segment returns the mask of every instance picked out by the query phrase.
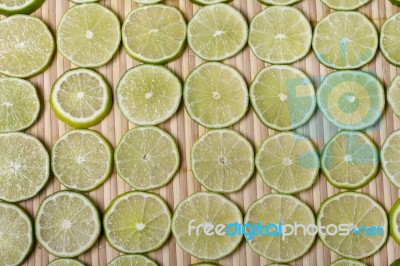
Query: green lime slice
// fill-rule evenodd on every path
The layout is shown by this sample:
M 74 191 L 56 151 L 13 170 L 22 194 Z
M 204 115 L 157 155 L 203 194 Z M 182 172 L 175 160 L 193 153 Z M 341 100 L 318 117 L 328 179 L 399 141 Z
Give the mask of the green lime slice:
M 284 132 L 268 137 L 262 144 L 257 153 L 255 163 L 258 171 L 261 177 L 266 184 L 278 192 L 286 194 L 292 194 L 310 188 L 314 183 L 319 172 L 319 156 L 312 142 L 307 138 L 299 134 L 291 132 Z
M 82 254 L 91 248 L 95 243 L 100 235 L 101 225 L 99 214 L 96 207 L 90 199 L 84 195 L 76 192 L 68 191 L 59 191 L 45 198 L 42 202 L 37 212 L 35 219 L 35 235 L 39 243 L 46 251 L 55 256 L 62 257 L 76 257 Z
M 184 16 L 177 8 L 161 4 L 143 6 L 132 10 L 127 16 L 122 27 L 122 39 L 126 52 L 135 59 L 142 62 L 156 64 L 164 64 L 172 61 L 178 58 L 184 51 L 186 44 L 186 34 L 187 28 Z
M 222 128 L 230 126 L 239 121 L 245 114 L 248 108 L 248 94 L 247 85 L 244 79 L 238 71 L 232 67 L 219 63 L 204 63 L 199 66 L 190 73 L 186 79 L 184 86 L 184 94 L 183 94 L 186 110 L 192 119 L 201 125 L 208 128 Z
M 385 21 L 381 29 L 380 34 L 380 49 L 386 60 L 392 64 L 396 66 L 400 67 L 400 13 L 397 13 Z M 399 5 L 400 7 L 400 0 Z
M 320 20 L 314 30 L 313 41 L 313 49 L 316 56 L 319 61 L 326 66 L 335 69 L 357 69 L 370 62 L 374 57 L 378 47 L 378 36 L 377 31 L 373 23 L 365 16 L 358 12 L 349 12 L 339 11 L 332 13 Z
M 168 133 L 156 127 L 137 127 L 129 131 L 122 137 L 115 150 L 115 164 L 119 176 L 132 187 L 138 190 L 150 190 L 162 187 L 171 181 L 178 169 L 180 164 L 180 157 L 176 142 Z
M 262 11 L 253 18 L 250 24 L 250 31 L 248 43 L 250 48 L 256 57 L 263 61 L 272 64 L 289 64 L 297 61 L 306 56 L 310 49 L 312 36 L 312 29 L 310 24 L 306 17 L 297 9 L 293 7 L 283 6 L 271 6 Z
M 20 131 L 28 128 L 35 122 L 39 114 L 40 108 L 40 102 L 35 87 L 29 82 L 21 79 L 13 78 L 0 78 L 0 117 L 2 118 L 0 121 L 0 132 Z
M 194 3 L 194 4 L 202 6 L 211 5 L 222 3 L 228 3 L 232 1 L 233 0 L 190 0 L 190 2 Z
M 210 61 L 221 61 L 235 55 L 243 49 L 247 42 L 248 34 L 248 26 L 245 18 L 240 12 L 231 6 L 226 4 L 216 4 L 204 7 L 198 10 L 194 16 L 190 21 L 188 27 L 188 43 L 191 49 L 202 59 Z
M 400 7 L 400 0 L 389 0 L 392 4 Z M 400 263 L 400 258 L 399 260 L 399 265 Z
M 380 153 L 380 157 L 382 165 L 385 175 L 396 187 L 400 188 L 400 167 L 399 163 L 400 151 L 400 129 L 391 133 L 387 138 L 382 146 Z
M 335 10 L 344 11 L 348 11 L 357 9 L 362 6 L 368 3 L 371 0 L 321 0 L 322 4 L 323 3 L 330 8 Z
M 270 264 L 265 265 L 267 266 L 291 266 L 288 264 L 281 264 L 274 263 Z
M 205 229 L 203 231 L 201 228 L 211 228 L 222 225 L 226 226 L 232 223 L 237 223 L 242 224 L 242 214 L 236 204 L 219 194 L 210 192 L 200 192 L 193 194 L 181 201 L 175 210 L 172 222 L 172 231 L 179 246 L 185 251 L 198 258 L 208 260 L 217 260 L 226 256 L 233 252 L 240 243 L 242 239 L 242 235 L 236 234 L 232 236 L 222 232 L 212 234 Z M 189 233 L 190 228 L 194 229 Z M 193 228 L 200 228 L 199 231 Z
M 118 50 L 121 38 L 120 25 L 119 20 L 115 13 L 102 5 L 95 3 L 74 5 L 72 8 L 68 9 L 59 22 L 57 32 L 57 42 L 58 48 L 61 54 L 75 65 L 81 67 L 98 67 L 104 65 L 111 60 L 114 55 Z
M 328 74 L 321 83 L 317 91 L 317 103 L 325 118 L 331 123 L 340 128 L 350 130 L 359 130 L 364 129 L 373 125 L 378 121 L 384 109 L 385 103 L 385 95 L 383 87 L 376 77 L 368 73 L 360 71 L 339 71 Z
M 379 168 L 379 151 L 375 144 L 370 138 L 369 136 L 361 132 L 353 131 L 340 131 L 335 135 L 324 146 L 321 157 L 321 169 L 324 175 L 331 184 L 338 188 L 355 190 L 364 186 L 372 180 L 377 175 Z
M 35 138 L 24 133 L 15 132 L 13 133 L 0 133 L 0 199 L 9 202 L 19 202 L 36 196 L 48 181 L 50 168 L 49 163 L 49 156 L 45 148 L 41 142 Z
M 278 194 L 269 194 L 251 204 L 246 212 L 244 220 L 245 224 L 257 225 L 259 223 L 264 226 L 271 224 L 277 224 L 281 222 L 284 225 L 289 224 L 294 225 L 295 222 L 302 225 L 307 226 L 315 224 L 315 218 L 313 212 L 305 203 L 293 196 Z M 266 235 L 257 234 L 250 239 L 246 239 L 251 248 L 260 255 L 276 262 L 289 262 L 301 257 L 310 249 L 315 239 L 315 235 L 298 234 L 285 236 L 284 240 L 279 236 Z
M 167 120 L 174 115 L 179 107 L 182 95 L 182 85 L 180 80 L 168 69 L 162 66 L 148 65 L 140 65 L 127 70 L 119 82 L 116 89 L 116 98 L 119 108 L 124 116 L 131 122 L 138 125 L 154 125 L 159 124 Z
M 136 3 L 144 5 L 153 4 L 161 2 L 163 0 L 134 0 Z
M 72 127 L 77 128 L 88 128 L 97 124 L 103 120 L 107 116 L 111 109 L 112 105 L 112 101 L 111 90 L 105 78 L 95 70 L 78 68 L 67 71 L 60 76 L 54 84 L 50 96 L 50 105 L 53 111 L 60 120 Z
M 124 253 L 146 253 L 158 249 L 166 243 L 170 235 L 171 227 L 171 213 L 169 207 L 161 197 L 153 193 L 139 192 L 127 192 L 114 199 L 107 208 L 103 217 L 103 223 L 105 236 L 108 243 L 117 250 Z
M 390 264 L 390 266 L 400 266 L 400 258 L 398 259 L 397 259 Z
M 57 259 L 50 262 L 47 266 L 86 266 L 83 264 L 77 260 L 72 259 L 68 259 L 64 258 L 66 259 Z
M 191 164 L 194 177 L 207 189 L 211 191 L 223 193 L 230 193 L 240 190 L 252 176 L 254 171 L 254 152 L 250 142 L 234 130 L 223 129 L 221 130 L 211 130 L 206 133 L 193 144 L 191 151 Z
M 34 243 L 33 228 L 31 219 L 27 213 L 21 208 L 19 206 L 3 202 L 0 202 L 0 242 L 1 240 L 0 259 L 1 265 L 14 266 L 21 265 L 32 251 Z
M 28 78 L 36 75 L 44 71 L 51 63 L 55 49 L 55 43 L 51 32 L 44 22 L 39 19 L 32 16 L 22 15 L 16 15 L 0 20 L 0 74 L 8 76 L 23 78 Z
M 390 86 L 387 91 L 387 100 L 395 115 L 399 117 L 400 117 L 400 74 L 398 74 L 393 80 Z
M 113 167 L 113 153 L 111 145 L 100 133 L 90 130 L 73 130 L 64 135 L 57 140 L 52 149 L 51 160 L 51 165 L 53 173 L 61 184 L 70 189 L 81 191 L 90 191 L 95 189 L 105 182 L 111 175 Z
M 222 265 L 210 262 L 200 262 L 198 263 L 192 264 L 189 266 L 220 266 Z
M 98 2 L 100 0 L 68 0 L 70 1 L 77 4 L 90 3 L 94 2 Z
M 40 7 L 45 1 L 46 0 L 21 0 L 17 1 L 13 0 L 2 0 L 0 3 L 0 14 L 7 16 L 9 16 L 17 14 L 24 14 L 28 15 L 32 13 Z
M 324 234 L 319 233 L 319 237 L 325 246 L 334 252 L 342 256 L 353 259 L 361 259 L 369 256 L 375 253 L 383 246 L 386 241 L 388 228 L 388 222 L 386 213 L 382 206 L 369 196 L 365 194 L 356 192 L 343 192 L 327 198 L 321 205 L 317 217 L 317 224 L 326 228 L 329 224 L 331 228 L 335 226 L 336 230 L 339 230 L 339 225 L 344 228 L 343 233 L 329 234 L 325 230 Z M 373 226 L 375 235 L 371 236 L 366 235 L 368 231 Z M 330 232 L 336 231 L 334 229 L 330 229 Z
M 293 5 L 303 0 L 257 0 L 262 4 L 266 5 L 279 6 L 286 6 Z
M 306 123 L 312 116 L 316 107 L 315 91 L 312 83 L 308 77 L 302 72 L 294 67 L 286 66 L 269 66 L 259 72 L 253 81 L 250 87 L 250 99 L 254 110 L 263 124 L 271 128 L 281 131 L 292 130 Z
M 123 255 L 114 259 L 106 265 L 109 266 L 158 266 L 156 265 L 158 264 L 144 256 L 140 255 Z
M 367 266 L 367 265 L 359 261 L 350 259 L 340 259 L 335 261 L 328 265 L 331 266 Z

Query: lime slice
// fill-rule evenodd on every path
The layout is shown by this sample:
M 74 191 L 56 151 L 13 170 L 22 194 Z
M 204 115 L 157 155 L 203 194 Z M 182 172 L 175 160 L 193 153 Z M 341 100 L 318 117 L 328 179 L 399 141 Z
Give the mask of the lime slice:
M 386 176 L 396 187 L 400 188 L 400 167 L 399 163 L 400 153 L 400 129 L 391 133 L 387 138 L 382 146 L 380 153 L 381 163 L 382 163 L 382 167 Z
M 203 228 L 212 228 L 222 224 L 225 226 L 232 223 L 237 223 L 242 224 L 242 214 L 236 204 L 219 194 L 208 192 L 199 192 L 193 194 L 181 201 L 175 210 L 172 222 L 172 231 L 179 246 L 185 251 L 198 258 L 208 260 L 217 260 L 226 256 L 234 251 L 240 243 L 242 239 L 242 235 L 236 234 L 230 237 L 228 234 L 214 233 L 212 234 Z
M 328 265 L 330 266 L 367 266 L 367 265 L 359 261 L 350 259 L 340 259 L 335 261 L 332 263 Z
M 107 266 L 157 266 L 157 264 L 153 261 L 144 256 L 140 255 L 123 255 L 116 258 L 107 264 Z
M 349 131 L 339 131 L 324 147 L 321 157 L 321 168 L 324 175 L 331 184 L 338 188 L 355 190 L 364 186 L 372 180 L 377 174 L 379 167 L 379 152 L 375 144 L 370 138 L 369 136 L 361 132 Z
M 145 5 L 149 4 L 153 4 L 161 2 L 163 0 L 134 0 L 136 3 Z
M 121 38 L 120 27 L 120 23 L 118 17 L 110 10 L 102 5 L 95 3 L 88 3 L 74 6 L 68 10 L 61 19 L 58 25 L 57 34 L 57 43 L 60 53 L 66 58 L 74 64 L 81 67 L 98 67 L 104 65 L 111 60 L 114 55 L 118 50 Z
M 319 159 L 318 154 L 312 142 L 307 138 L 299 134 L 290 132 L 284 132 L 268 137 L 262 144 L 257 154 L 255 162 L 258 172 L 265 183 L 276 191 L 287 194 L 292 194 L 310 188 L 314 183 L 319 172 Z
M 199 263 L 192 264 L 189 266 L 220 266 L 222 265 L 210 262 L 201 262 Z
M 335 69 L 354 69 L 359 68 L 371 61 L 374 57 L 378 47 L 378 35 L 374 24 L 365 16 L 358 12 L 347 12 L 339 11 L 332 13 L 320 20 L 314 30 L 313 41 L 313 49 L 316 56 L 319 61 L 326 66 Z
M 400 266 L 400 258 L 398 259 L 397 259 L 390 264 L 390 266 Z
M 272 6 L 262 11 L 253 18 L 250 24 L 250 31 L 248 43 L 255 56 L 261 60 L 271 64 L 289 64 L 299 60 L 307 55 L 310 49 L 312 36 L 312 29 L 310 24 L 306 17 L 296 8 L 284 6 Z
M 291 130 L 296 128 L 306 123 L 312 116 L 316 107 L 316 103 L 314 86 L 310 80 L 304 73 L 297 69 L 289 66 L 269 66 L 259 72 L 253 81 L 250 87 L 250 99 L 254 110 L 263 124 L 271 128 L 282 131 Z
M 267 266 L 291 266 L 288 264 L 281 264 L 274 263 L 270 264 L 265 265 Z
M 51 163 L 53 173 L 61 184 L 70 189 L 81 191 L 90 191 L 95 189 L 105 182 L 110 176 L 112 172 L 112 148 L 110 144 L 101 134 L 91 130 L 74 130 L 60 137 L 52 148 Z
M 70 1 L 77 4 L 90 3 L 94 2 L 98 2 L 100 0 L 68 0 Z
M 186 109 L 191 118 L 201 125 L 208 128 L 222 128 L 230 126 L 239 121 L 246 113 L 248 106 L 248 97 L 247 84 L 239 72 L 235 69 L 229 66 L 219 63 L 204 63 L 192 71 L 186 79 L 184 87 L 184 101 Z
M 175 141 L 168 133 L 156 127 L 139 127 L 130 130 L 124 135 L 118 144 L 115 151 L 115 162 L 117 170 L 119 176 L 131 186 L 138 190 L 151 190 L 165 186 L 173 178 L 179 167 L 180 163 L 180 158 L 178 149 Z
M 389 0 L 392 4 L 400 7 L 400 0 Z M 399 265 L 400 263 L 400 258 L 399 260 Z
M 329 122 L 342 129 L 355 130 L 360 130 L 374 125 L 379 119 L 384 109 L 385 103 L 385 97 L 384 90 L 381 84 L 375 77 L 368 73 L 360 71 L 340 71 L 334 72 L 327 75 L 319 86 L 317 93 L 317 103 L 324 116 Z
M 189 1 L 197 5 L 203 6 L 208 5 L 212 5 L 222 3 L 228 3 L 232 1 L 233 0 L 191 0 Z
M 381 29 L 380 34 L 380 49 L 382 53 L 386 59 L 388 61 L 392 64 L 400 67 L 400 13 L 397 13 L 385 21 Z M 400 0 L 399 5 L 400 7 Z
M 182 88 L 181 81 L 169 70 L 163 66 L 147 65 L 140 65 L 127 70 L 117 85 L 116 93 L 116 97 L 118 105 L 123 115 L 131 122 L 138 125 L 154 125 L 159 124 L 167 120 L 174 115 L 179 107 L 182 95 Z
M 371 0 L 321 0 L 322 4 L 323 3 L 330 8 L 336 10 L 346 11 L 358 9 L 360 7 L 368 3 Z
M 315 218 L 313 212 L 305 203 L 293 196 L 278 194 L 269 194 L 251 204 L 245 214 L 244 223 L 254 225 L 261 223 L 261 225 L 275 224 L 282 223 L 282 225 L 291 224 L 292 226 L 296 222 L 305 226 L 315 225 Z M 246 241 L 254 251 L 270 260 L 277 262 L 289 262 L 301 257 L 310 249 L 315 239 L 315 235 L 301 234 L 285 236 L 285 239 L 279 236 L 274 236 L 266 234 L 261 235 L 259 233 Z
M 0 199 L 9 202 L 19 202 L 36 196 L 45 185 L 49 177 L 49 156 L 45 148 L 41 142 L 35 138 L 24 133 L 0 133 Z
M 190 21 L 188 27 L 188 43 L 191 49 L 202 59 L 210 61 L 221 61 L 233 56 L 242 50 L 247 43 L 248 33 L 248 26 L 246 20 L 240 12 L 231 6 L 226 4 L 216 4 L 204 7 L 198 10 L 194 16 Z
M 251 177 L 254 171 L 254 152 L 251 143 L 245 138 L 235 131 L 226 129 L 220 130 L 212 130 L 207 132 L 199 139 L 195 143 L 192 147 L 191 154 L 191 164 L 194 177 L 207 189 L 214 192 L 227 193 L 238 191 L 244 186 Z
M 303 0 L 258 0 L 261 4 L 268 5 L 285 6 L 293 5 Z M 280 265 L 282 264 L 278 264 L 276 265 Z M 270 264 L 273 265 L 275 264 Z
M 54 54 L 55 46 L 54 40 L 52 34 L 46 24 L 39 19 L 32 16 L 22 15 L 16 15 L 0 20 L 0 74 L 13 77 L 26 78 L 34 76 L 44 71 L 51 63 Z
M 60 120 L 72 127 L 77 128 L 88 128 L 97 124 L 103 120 L 109 114 L 112 104 L 111 90 L 105 78 L 99 73 L 89 69 L 76 68 L 68 71 L 61 75 L 54 84 L 50 96 L 50 104 L 53 111 Z
M 393 80 L 390 86 L 387 91 L 387 100 L 395 115 L 399 117 L 400 117 L 400 74 L 398 74 Z
M 21 0 L 17 1 L 13 0 L 3 0 L 1 1 L 0 2 L 0 14 L 7 16 L 10 16 L 16 14 L 26 14 L 28 15 L 32 13 L 40 7 L 45 1 L 46 0 Z
M 146 253 L 157 249 L 164 245 L 170 236 L 171 224 L 171 213 L 169 207 L 161 197 L 153 193 L 139 192 L 128 192 L 114 199 L 107 208 L 104 214 L 103 221 L 104 231 L 107 242 L 114 248 L 123 253 Z
M 85 266 L 85 265 L 78 261 L 73 259 L 57 259 L 52 261 L 46 266 Z
M 353 259 L 361 259 L 369 256 L 377 252 L 386 242 L 388 226 L 388 222 L 385 210 L 373 199 L 366 194 L 354 192 L 342 192 L 327 199 L 322 203 L 318 212 L 317 223 L 326 228 L 329 224 L 331 228 L 335 226 L 337 232 L 340 224 L 348 230 L 342 230 L 346 233 L 327 234 L 326 230 L 323 234 L 319 233 L 319 237 L 325 246 L 334 252 L 342 256 Z M 375 227 L 374 231 L 375 235 L 371 236 L 366 235 L 368 231 L 373 229 L 365 229 Z M 330 232 L 334 232 L 335 229 L 330 229 Z M 378 226 L 382 229 L 378 231 Z
M 60 191 L 49 196 L 42 201 L 35 218 L 35 234 L 38 241 L 45 250 L 54 256 L 63 257 L 76 257 L 82 254 L 91 248 L 97 240 L 100 234 L 101 226 L 99 214 L 94 204 L 89 198 L 82 194 L 69 191 Z
M 134 9 L 127 15 L 122 28 L 122 39 L 126 52 L 135 59 L 142 62 L 156 64 L 164 64 L 172 61 L 178 58 L 184 51 L 186 44 L 186 32 L 187 28 L 185 20 L 182 14 L 177 8 L 161 4 L 156 4 L 141 7 Z
M 1 246 L 0 251 L 1 265 L 14 266 L 21 265 L 32 251 L 34 242 L 33 229 L 31 218 L 26 213 L 23 209 L 16 205 L 3 202 L 0 202 L 0 238 Z
M 40 102 L 35 87 L 29 82 L 21 79 L 13 78 L 0 78 L 0 117 L 2 118 L 0 122 L 0 132 L 20 131 L 30 127 L 36 120 L 39 114 L 40 108 Z

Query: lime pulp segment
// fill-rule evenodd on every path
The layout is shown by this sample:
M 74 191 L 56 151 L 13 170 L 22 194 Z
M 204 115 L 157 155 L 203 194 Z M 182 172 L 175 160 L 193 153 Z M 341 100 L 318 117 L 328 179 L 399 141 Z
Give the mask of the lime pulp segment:
M 157 266 L 157 264 L 153 261 L 144 256 L 140 255 L 123 255 L 116 258 L 107 264 L 107 266 Z
M 380 34 L 380 49 L 382 53 L 388 62 L 396 66 L 400 66 L 400 14 L 397 13 L 385 21 L 381 29 Z
M 400 129 L 390 134 L 385 141 L 381 148 L 380 155 L 382 165 L 385 175 L 396 187 L 400 188 L 400 167 L 399 163 L 400 149 Z

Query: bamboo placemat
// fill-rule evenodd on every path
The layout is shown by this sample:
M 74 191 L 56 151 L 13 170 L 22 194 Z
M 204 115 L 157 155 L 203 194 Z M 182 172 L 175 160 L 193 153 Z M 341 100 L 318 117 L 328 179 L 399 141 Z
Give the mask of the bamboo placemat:
M 166 187 L 155 191 L 167 200 L 172 210 L 185 197 L 197 191 L 204 190 L 191 174 L 189 159 L 191 145 L 206 130 L 190 119 L 182 105 L 175 116 L 160 126 L 169 132 L 178 140 L 182 161 L 180 171 Z M 57 53 L 50 67 L 42 74 L 31 79 L 39 91 L 42 107 L 39 119 L 27 132 L 39 138 L 49 149 L 60 136 L 71 129 L 57 119 L 50 109 L 48 101 L 52 84 L 64 72 L 73 67 L 70 62 Z M 147 255 L 161 265 L 188 265 L 199 261 L 177 246 L 175 239 L 172 237 L 161 249 Z M 105 121 L 93 128 L 101 133 L 115 146 L 125 132 L 134 125 L 128 123 L 115 105 Z M 380 171 L 378 176 L 360 191 L 371 195 L 388 210 L 399 195 L 399 191 L 392 185 Z M 320 150 L 337 129 L 326 121 L 318 111 L 307 124 L 297 131 L 311 138 Z M 274 131 L 263 126 L 250 108 L 245 118 L 233 127 L 250 140 L 255 148 L 269 135 L 274 134 Z M 227 196 L 236 203 L 244 212 L 253 201 L 272 192 L 256 174 L 241 191 Z M 102 186 L 88 195 L 97 202 L 99 210 L 103 211 L 115 196 L 131 189 L 114 171 L 112 177 Z M 237 68 L 249 83 L 265 65 L 252 54 L 247 46 L 241 53 L 224 62 Z M 66 0 L 48 0 L 33 15 L 44 20 L 55 34 L 58 22 L 72 3 Z M 105 66 L 98 69 L 107 79 L 113 89 L 122 74 L 129 68 L 139 63 L 127 56 L 122 47 L 114 59 Z M 296 195 L 316 211 L 324 199 L 340 191 L 328 184 L 322 174 L 312 188 Z M 269 261 L 257 254 L 243 241 L 238 249 L 228 257 L 219 261 L 223 265 L 246 266 L 266 265 Z M 387 0 L 373 0 L 358 11 L 368 16 L 379 29 L 387 18 L 398 12 L 399 8 L 395 7 Z M 400 127 L 400 119 L 395 116 L 389 107 L 386 107 L 385 112 L 379 123 L 366 130 L 380 148 L 387 135 Z M 104 265 L 120 254 L 108 245 L 102 236 L 91 250 L 78 258 L 87 265 Z M 339 257 L 330 251 L 318 240 L 309 252 L 290 265 L 323 266 Z M 375 59 L 362 69 L 375 74 L 387 87 L 400 69 L 388 64 L 379 52 Z M 292 65 L 302 70 L 318 85 L 322 77 L 331 71 L 318 62 L 311 51 L 307 57 Z M 369 265 L 385 266 L 400 256 L 400 247 L 390 238 L 380 252 L 364 261 Z M 182 57 L 167 66 L 184 80 L 188 73 L 202 62 L 188 47 Z M 295 6 L 309 18 L 313 26 L 331 11 L 318 0 L 304 0 Z M 64 188 L 52 177 L 47 186 L 38 196 L 21 204 L 33 217 L 42 201 L 46 196 Z M 122 23 L 128 12 L 138 6 L 131 0 L 103 0 L 99 2 L 117 13 Z M 257 0 L 233 0 L 232 5 L 243 13 L 249 20 L 264 8 Z M 54 258 L 37 244 L 32 254 L 24 265 L 45 265 Z M 199 7 L 187 0 L 167 0 L 166 4 L 178 7 L 189 21 Z

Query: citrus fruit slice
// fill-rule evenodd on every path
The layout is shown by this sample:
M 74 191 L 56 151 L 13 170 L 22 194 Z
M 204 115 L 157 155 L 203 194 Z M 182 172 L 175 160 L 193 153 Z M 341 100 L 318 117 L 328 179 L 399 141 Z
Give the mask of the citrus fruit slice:
M 185 251 L 198 258 L 208 260 L 216 260 L 224 257 L 233 252 L 240 243 L 242 239 L 242 235 L 237 234 L 230 236 L 225 233 L 225 229 L 220 229 L 224 226 L 235 223 L 242 224 L 242 214 L 236 204 L 219 194 L 210 192 L 199 192 L 193 194 L 181 201 L 175 210 L 172 221 L 172 231 L 179 246 Z
M 385 97 L 384 90 L 380 82 L 375 77 L 368 73 L 360 71 L 339 71 L 328 74 L 321 83 L 317 91 L 317 103 L 325 118 L 331 123 L 340 128 L 350 130 L 360 130 L 374 125 L 379 119 L 384 109 L 385 103 Z
M 179 167 L 180 161 L 179 152 L 175 140 L 166 132 L 156 127 L 137 127 L 127 132 L 122 138 L 118 144 L 115 151 L 115 162 L 118 175 L 131 186 L 138 190 L 149 190 L 159 188 L 165 186 L 173 178 Z
M 380 34 L 380 49 L 387 61 L 396 66 L 400 66 L 400 13 L 397 13 L 385 21 L 381 29 Z
M 390 264 L 390 266 L 400 266 L 400 258 L 398 259 L 397 259 Z
M 78 68 L 67 71 L 61 75 L 54 84 L 50 96 L 50 104 L 53 111 L 60 120 L 72 127 L 77 128 L 88 128 L 97 124 L 103 120 L 108 114 L 112 105 L 112 101 L 111 90 L 107 82 L 103 76 L 94 70 Z
M 222 265 L 210 262 L 200 262 L 198 263 L 192 264 L 189 266 L 220 266 Z
M 367 266 L 367 265 L 359 261 L 350 259 L 340 259 L 335 261 L 332 263 L 328 265 L 330 266 Z
M 232 1 L 233 0 L 189 0 L 193 3 L 197 5 L 203 6 L 216 4 L 223 3 L 228 3 Z
M 0 2 L 0 14 L 7 16 L 9 16 L 17 14 L 24 14 L 28 15 L 32 13 L 40 7 L 45 1 L 46 0 L 23 0 L 19 1 L 11 0 L 4 0 Z
M 282 264 L 278 263 L 280 264 L 274 263 L 270 264 L 265 265 L 267 266 L 291 266 L 288 264 Z
M 244 223 L 254 225 L 260 224 L 266 226 L 269 224 L 277 224 L 288 225 L 286 224 L 294 225 L 295 222 L 304 226 L 315 225 L 315 218 L 313 212 L 305 203 L 293 196 L 278 194 L 269 194 L 251 204 L 245 214 Z M 315 235 L 311 235 L 300 233 L 296 235 L 287 235 L 283 240 L 283 236 L 271 235 L 263 233 L 263 235 L 257 234 L 250 238 L 246 238 L 247 242 L 254 251 L 270 260 L 277 262 L 287 262 L 292 261 L 304 255 L 311 247 L 315 239 Z M 272 231 L 275 229 L 271 228 L 266 230 Z
M 344 11 L 354 10 L 368 3 L 371 0 L 321 0 L 322 4 L 323 3 L 331 9 L 335 10 Z
M 219 63 L 204 63 L 192 71 L 186 79 L 184 86 L 184 92 L 183 96 L 186 109 L 191 118 L 201 125 L 208 128 L 222 128 L 230 126 L 239 121 L 246 113 L 248 106 L 248 97 L 247 84 L 239 72 L 235 69 L 229 66 Z
M 286 6 L 293 5 L 301 1 L 302 0 L 259 0 L 259 2 L 265 5 L 271 5 L 282 6 Z
M 99 133 L 91 130 L 74 130 L 67 133 L 58 139 L 52 148 L 51 161 L 52 172 L 61 184 L 70 189 L 81 191 L 90 191 L 95 189 L 105 182 L 110 176 L 112 172 L 113 161 L 111 144 Z
M 84 195 L 76 192 L 68 191 L 59 191 L 49 196 L 42 201 L 35 218 L 35 235 L 38 241 L 45 250 L 51 254 L 60 257 L 76 257 L 82 254 L 91 248 L 97 240 L 100 234 L 101 229 L 101 225 L 98 211 L 92 201 Z
M 319 61 L 326 66 L 335 69 L 354 69 L 359 68 L 372 60 L 378 48 L 378 36 L 377 31 L 374 25 L 367 17 L 360 13 L 351 11 L 349 12 L 340 11 L 332 13 L 320 20 L 314 30 L 313 41 L 313 49 L 316 56 Z
M 393 5 L 400 6 L 400 0 L 389 0 Z M 399 265 L 400 263 L 400 258 L 399 260 Z
M 131 122 L 138 125 L 154 125 L 159 124 L 167 120 L 174 115 L 179 107 L 182 95 L 182 88 L 181 81 L 169 70 L 163 66 L 147 65 L 140 65 L 127 70 L 119 82 L 116 89 L 116 99 L 119 107 L 123 115 Z
M 0 255 L 1 260 L 0 261 L 2 265 L 15 266 L 22 264 L 30 253 L 33 247 L 34 241 L 32 220 L 25 211 L 21 208 L 19 206 L 3 202 L 0 202 L 0 240 L 1 244 Z
M 216 4 L 204 7 L 198 10 L 194 16 L 190 21 L 188 25 L 188 43 L 191 49 L 202 59 L 210 61 L 221 61 L 233 56 L 242 50 L 247 43 L 248 33 L 248 26 L 246 20 L 240 12 L 231 6 L 226 4 Z
M 386 176 L 396 187 L 400 188 L 400 167 L 399 163 L 400 149 L 400 129 L 391 133 L 387 138 L 382 146 L 380 153 L 380 157 L 383 169 Z
M 77 260 L 64 258 L 65 259 L 57 259 L 50 262 L 47 266 L 86 266 Z
M 315 91 L 312 83 L 308 77 L 302 72 L 294 67 L 286 66 L 269 66 L 259 72 L 251 84 L 249 93 L 251 102 L 254 110 L 263 124 L 271 128 L 282 131 L 291 130 L 296 128 L 306 123 L 312 116 L 316 107 Z
M 299 134 L 291 132 L 284 132 L 268 137 L 262 144 L 256 156 L 255 164 L 260 175 L 265 183 L 276 191 L 287 194 L 292 194 L 310 188 L 313 184 L 319 172 L 319 159 L 318 154 L 312 142 L 307 138 Z
M 245 138 L 235 131 L 226 129 L 220 130 L 212 130 L 207 132 L 196 141 L 192 147 L 191 154 L 191 164 L 194 177 L 207 189 L 211 191 L 223 193 L 228 193 L 240 190 L 251 177 L 254 171 L 254 152 L 251 143 Z
M 107 266 L 157 266 L 157 264 L 153 261 L 144 256 L 140 255 L 123 255 L 116 258 L 107 264 Z
M 134 0 L 136 3 L 145 5 L 149 4 L 153 4 L 163 1 L 161 0 Z
M 395 115 L 399 117 L 400 117 L 400 74 L 398 74 L 393 80 L 390 86 L 387 91 L 387 100 Z
M 21 79 L 13 78 L 0 78 L 0 132 L 20 131 L 30 127 L 36 120 L 39 114 L 40 108 L 40 102 L 35 87 L 29 82 Z
M 253 18 L 250 24 L 250 30 L 248 44 L 255 56 L 261 60 L 271 64 L 289 64 L 299 60 L 305 56 L 310 50 L 312 35 L 312 29 L 310 24 L 306 17 L 296 8 L 284 6 L 271 6 L 262 11 Z
M 54 40 L 52 34 L 46 24 L 39 19 L 32 16 L 22 15 L 16 15 L 0 20 L 0 74 L 8 76 L 23 78 L 28 78 L 36 75 L 44 71 L 51 63 L 54 54 L 55 46 Z
M 114 199 L 107 208 L 104 214 L 103 221 L 104 231 L 106 239 L 111 246 L 121 252 L 126 253 L 146 253 L 159 248 L 169 239 L 171 228 L 171 213 L 168 206 L 162 198 L 156 194 L 143 192 L 127 192 Z
M 326 228 L 325 232 L 319 232 L 319 237 L 325 246 L 334 252 L 342 256 L 353 259 L 359 259 L 367 257 L 378 251 L 386 242 L 388 226 L 388 222 L 385 210 L 373 199 L 366 194 L 354 192 L 343 192 L 327 198 L 320 206 L 317 217 L 317 224 L 320 224 L 321 228 Z M 330 234 L 326 233 L 329 229 Z M 375 235 L 368 235 L 369 233 Z M 328 224 L 330 229 L 327 228 Z M 337 232 L 340 229 L 340 233 Z
M 98 67 L 104 65 L 109 62 L 117 51 L 121 40 L 120 23 L 118 17 L 110 10 L 102 5 L 95 3 L 75 5 L 65 13 L 58 24 L 57 35 L 57 42 L 58 48 L 61 54 L 75 65 L 81 67 Z
M 49 156 L 45 148 L 41 142 L 35 138 L 24 133 L 14 132 L 16 133 L 0 133 L 0 199 L 9 202 L 19 202 L 33 197 L 38 194 L 41 189 L 45 186 L 49 177 Z
M 94 2 L 98 2 L 100 0 L 68 0 L 70 1 L 77 4 L 90 3 Z
M 321 157 L 321 169 L 324 175 L 331 184 L 338 188 L 355 190 L 364 186 L 372 180 L 377 174 L 379 167 L 379 151 L 375 144 L 370 138 L 369 136 L 361 132 L 353 131 L 340 131 L 335 135 L 324 146 Z
M 400 243 L 400 200 L 398 199 L 393 205 L 390 210 L 389 215 L 389 222 L 390 234 L 394 240 L 398 243 Z
M 177 8 L 161 4 L 144 6 L 134 9 L 127 15 L 122 28 L 122 39 L 126 52 L 135 59 L 142 62 L 156 64 L 164 64 L 172 61 L 178 58 L 184 51 L 186 44 L 186 34 L 187 28 L 185 20 L 182 14 Z

